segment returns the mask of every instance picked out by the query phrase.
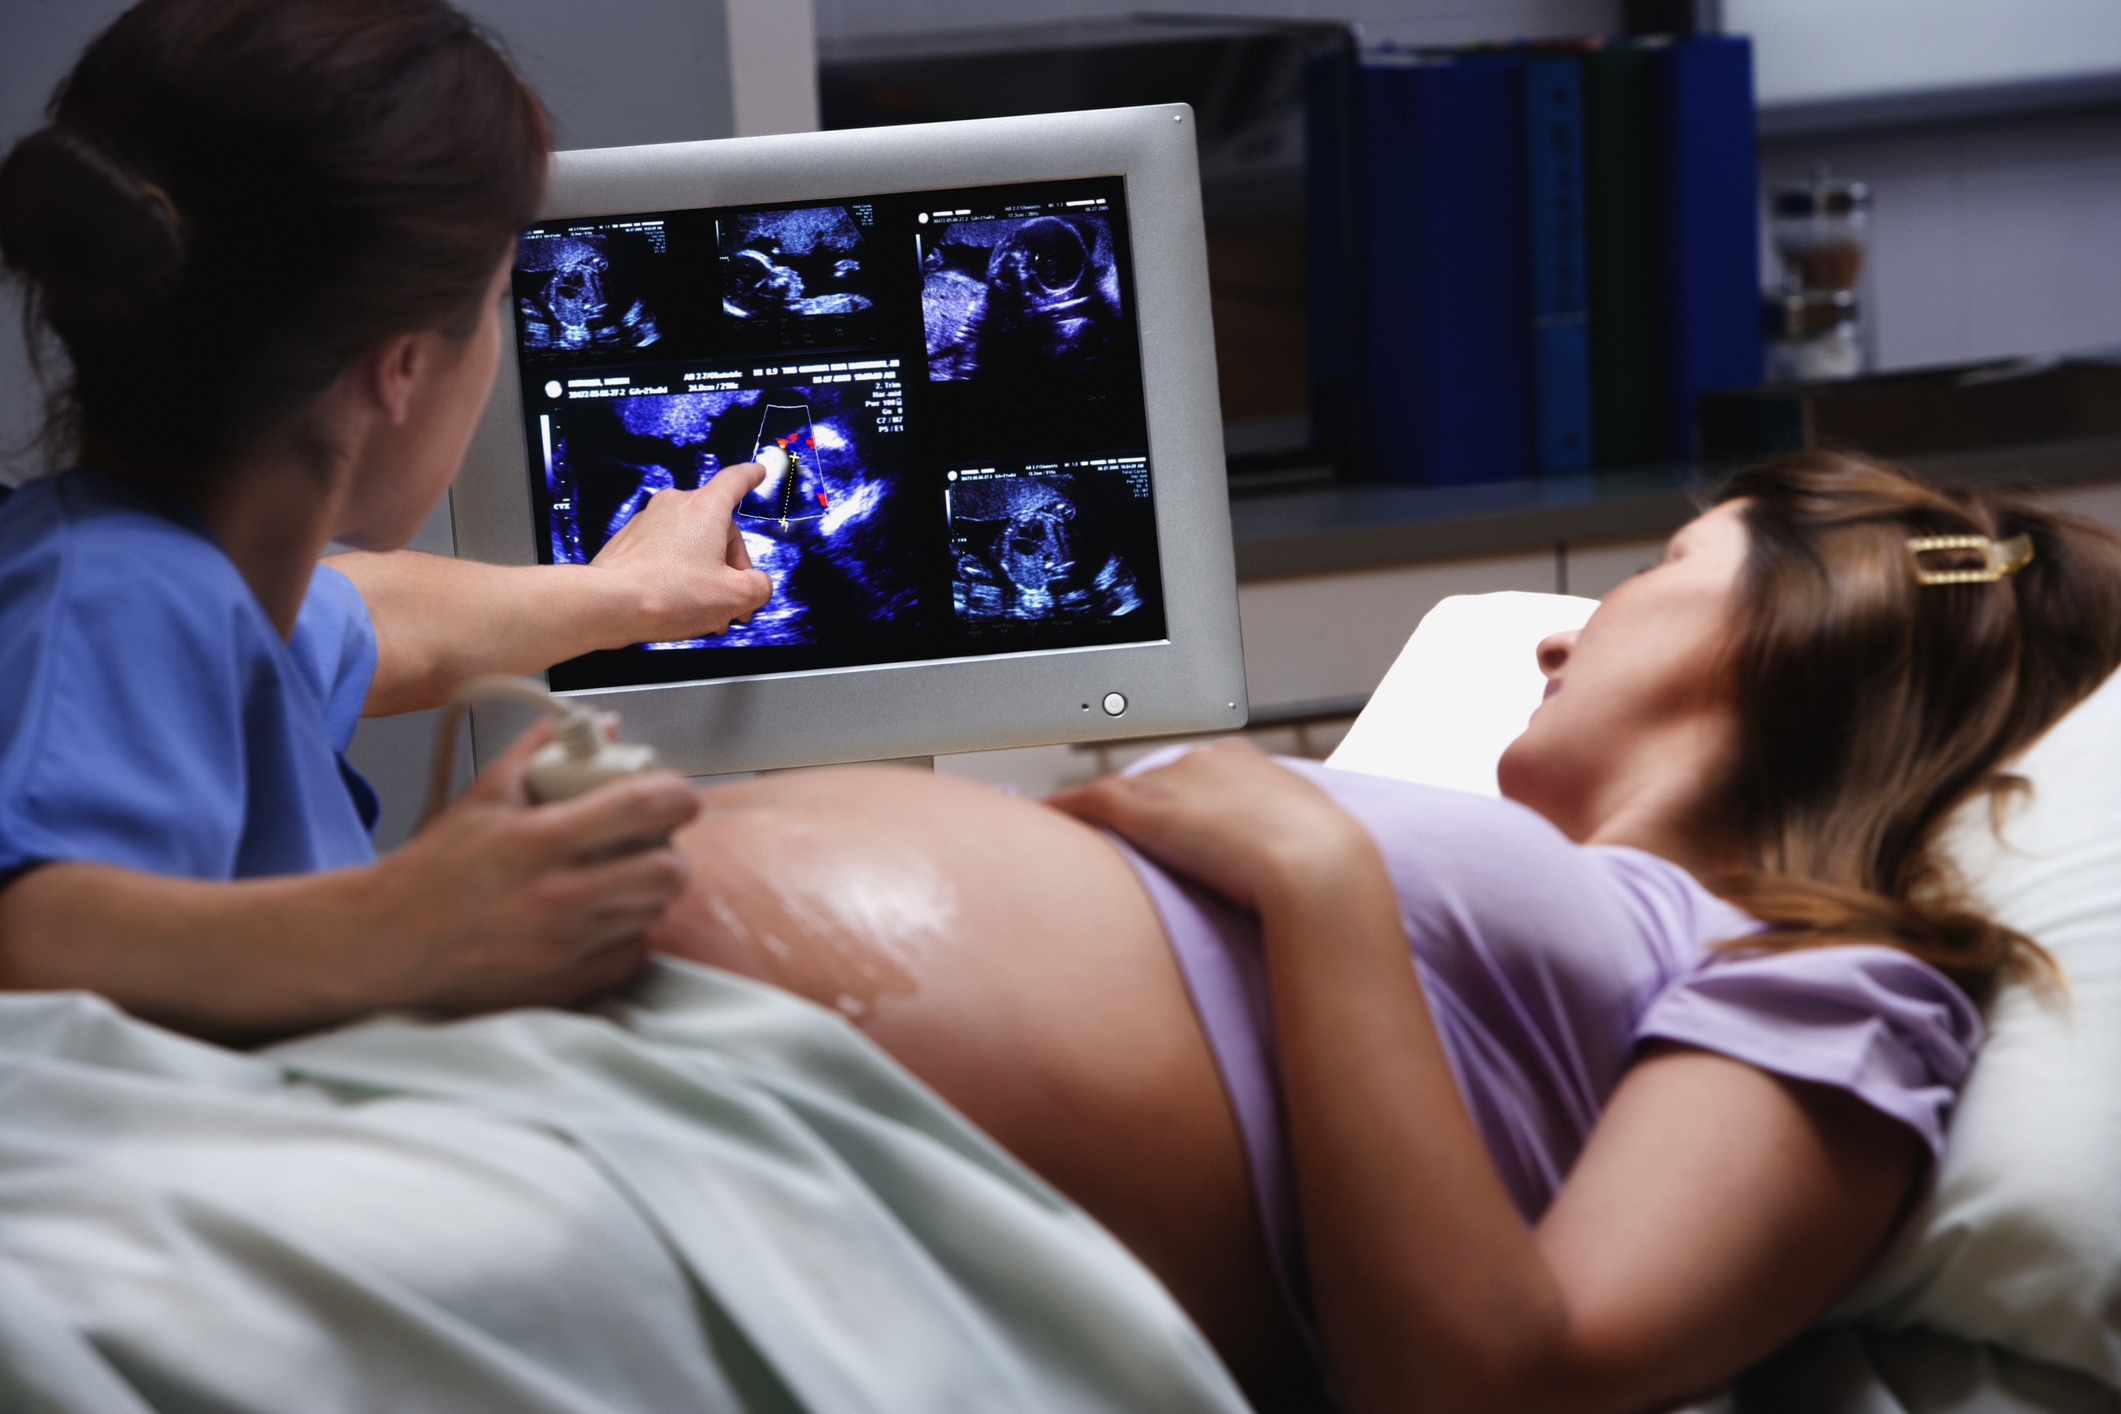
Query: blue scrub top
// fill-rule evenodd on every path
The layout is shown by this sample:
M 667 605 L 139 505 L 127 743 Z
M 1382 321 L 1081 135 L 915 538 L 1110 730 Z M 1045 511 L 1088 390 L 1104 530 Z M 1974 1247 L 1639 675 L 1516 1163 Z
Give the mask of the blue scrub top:
M 375 794 L 344 760 L 377 660 L 372 622 L 352 582 L 326 566 L 315 570 L 290 641 L 284 643 L 242 577 L 196 514 L 182 503 L 119 476 L 77 471 L 27 484 L 0 504 L 0 881 L 36 862 L 92 861 L 207 880 L 289 874 L 371 863 Z

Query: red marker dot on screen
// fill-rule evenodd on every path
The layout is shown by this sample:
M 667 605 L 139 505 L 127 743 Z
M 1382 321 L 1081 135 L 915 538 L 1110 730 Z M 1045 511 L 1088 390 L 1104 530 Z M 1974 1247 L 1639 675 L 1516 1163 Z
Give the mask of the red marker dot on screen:
M 822 508 L 829 506 L 826 494 L 822 492 L 817 492 L 817 498 Z

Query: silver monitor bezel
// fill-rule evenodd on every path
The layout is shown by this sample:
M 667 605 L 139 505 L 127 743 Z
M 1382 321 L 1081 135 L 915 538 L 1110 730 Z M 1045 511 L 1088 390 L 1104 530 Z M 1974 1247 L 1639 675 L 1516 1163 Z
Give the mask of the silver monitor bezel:
M 558 153 L 542 219 L 615 215 L 1116 175 L 1125 179 L 1167 637 L 1153 643 L 888 664 L 580 692 L 623 715 L 625 738 L 654 745 L 667 766 L 694 775 L 1224 729 L 1244 724 L 1246 705 L 1192 110 L 1178 105 Z M 514 337 L 504 332 L 497 382 L 450 493 L 457 555 L 500 564 L 538 563 Z M 478 757 L 489 760 L 524 724 L 522 712 L 498 705 L 472 713 Z M 1109 716 L 1102 706 L 1111 691 L 1124 695 L 1125 712 Z

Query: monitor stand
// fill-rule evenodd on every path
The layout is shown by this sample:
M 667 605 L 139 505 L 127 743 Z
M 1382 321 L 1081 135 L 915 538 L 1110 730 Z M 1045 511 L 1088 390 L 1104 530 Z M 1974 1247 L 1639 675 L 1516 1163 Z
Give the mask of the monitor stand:
M 754 774 L 761 776 L 800 773 L 834 768 L 840 765 L 876 765 L 906 768 L 933 772 L 935 759 L 931 756 L 914 756 L 865 762 L 834 763 L 828 766 L 804 766 L 761 770 Z

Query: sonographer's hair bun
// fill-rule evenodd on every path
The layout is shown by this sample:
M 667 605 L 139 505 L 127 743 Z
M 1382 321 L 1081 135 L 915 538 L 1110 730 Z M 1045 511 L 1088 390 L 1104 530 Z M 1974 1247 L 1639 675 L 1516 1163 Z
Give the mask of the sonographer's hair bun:
M 302 412 L 355 358 L 397 335 L 468 332 L 487 311 L 491 283 L 516 234 L 535 217 L 548 170 L 550 137 L 538 102 L 481 30 L 447 0 L 136 0 L 92 42 L 54 95 L 44 128 L 17 144 L 0 165 L 0 258 L 26 281 L 28 314 L 63 346 L 68 381 L 55 398 L 46 441 L 57 452 L 63 435 L 161 466 L 209 468 Z
M 143 336 L 166 305 L 184 263 L 185 234 L 181 218 L 167 193 L 117 161 L 88 137 L 53 124 L 20 139 L 0 167 L 0 259 L 33 284 L 40 311 L 64 339 L 82 335 L 101 341 L 125 342 Z

